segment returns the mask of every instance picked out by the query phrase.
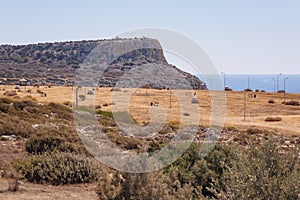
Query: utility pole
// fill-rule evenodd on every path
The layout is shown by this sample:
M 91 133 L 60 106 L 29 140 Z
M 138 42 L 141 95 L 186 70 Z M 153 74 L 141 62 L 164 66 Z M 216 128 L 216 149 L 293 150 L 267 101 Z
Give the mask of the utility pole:
M 220 72 L 223 74 L 223 80 L 224 84 L 223 82 L 224 86 L 224 90 L 226 86 L 226 74 L 224 72 Z
M 280 74 L 277 74 L 277 93 L 279 90 L 279 76 L 283 74 L 282 73 L 278 73 Z
M 214 90 L 211 88 L 213 87 L 213 83 L 212 79 L 208 79 L 210 82 L 210 90 Z
M 286 80 L 290 78 L 289 77 L 285 77 L 284 80 L 284 104 L 286 101 Z
M 248 89 L 250 89 L 250 76 L 248 76 Z
M 248 92 L 244 91 L 244 121 L 246 121 L 246 93 Z
M 271 79 L 274 81 L 274 94 L 276 91 L 276 79 L 274 78 Z

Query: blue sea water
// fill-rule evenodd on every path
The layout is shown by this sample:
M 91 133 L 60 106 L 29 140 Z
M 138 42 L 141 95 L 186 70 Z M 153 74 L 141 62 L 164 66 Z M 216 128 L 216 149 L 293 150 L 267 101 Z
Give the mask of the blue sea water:
M 249 83 L 249 88 L 253 90 L 259 89 L 260 90 L 264 90 L 268 92 L 272 92 L 279 90 L 284 90 L 284 81 L 285 83 L 285 89 L 287 93 L 300 93 L 300 74 L 284 74 L 280 75 L 274 74 L 267 75 L 263 74 L 259 75 L 247 74 L 225 74 L 225 86 L 227 86 L 235 91 L 242 91 L 247 88 Z M 210 79 L 205 80 L 202 76 L 198 76 L 200 79 L 204 81 L 209 89 L 213 88 L 214 89 L 212 80 Z M 223 83 L 224 83 L 224 74 L 222 74 L 218 77 L 220 77 Z M 206 78 L 208 77 L 210 76 L 206 76 Z

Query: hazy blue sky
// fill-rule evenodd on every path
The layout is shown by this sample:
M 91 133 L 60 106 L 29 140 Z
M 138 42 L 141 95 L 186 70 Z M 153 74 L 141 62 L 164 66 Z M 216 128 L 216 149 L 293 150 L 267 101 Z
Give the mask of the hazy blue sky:
M 158 1 L 154 0 L 147 1 L 137 0 L 102 1 L 50 0 L 46 1 L 40 0 L 2 0 L 0 9 L 0 25 L 1 29 L 0 44 L 20 44 L 55 41 L 109 38 L 126 31 L 142 27 L 152 27 L 165 28 L 177 31 L 186 35 L 202 46 L 213 60 L 219 70 L 228 73 L 296 73 L 300 73 L 300 1 L 283 0 L 279 1 L 273 0 L 226 0 L 220 1 L 212 0 L 200 1 L 202 0 L 188 1 L 162 0 Z

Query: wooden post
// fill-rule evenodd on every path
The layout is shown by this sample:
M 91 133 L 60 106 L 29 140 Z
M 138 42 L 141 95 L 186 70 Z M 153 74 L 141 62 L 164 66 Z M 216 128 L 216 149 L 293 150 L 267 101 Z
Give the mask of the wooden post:
M 76 97 L 75 98 L 75 107 L 77 110 L 78 106 L 78 87 L 76 87 L 75 92 Z
M 168 90 L 170 91 L 169 95 L 170 105 L 170 109 L 172 105 L 171 104 L 171 88 Z

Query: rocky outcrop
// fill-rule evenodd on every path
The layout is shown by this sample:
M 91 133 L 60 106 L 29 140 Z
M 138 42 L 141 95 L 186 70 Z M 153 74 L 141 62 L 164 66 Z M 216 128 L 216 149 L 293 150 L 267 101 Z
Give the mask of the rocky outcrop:
M 136 66 L 141 66 L 149 64 L 163 65 L 172 68 L 188 81 L 193 89 L 206 89 L 206 87 L 197 77 L 178 69 L 174 66 L 168 64 L 165 58 L 161 47 L 158 40 L 146 38 L 134 38 L 130 39 L 95 40 L 87 41 L 60 42 L 50 43 L 44 43 L 14 46 L 10 45 L 0 45 L 0 78 L 4 80 L 7 79 L 12 79 L 25 78 L 32 84 L 37 83 L 44 84 L 49 83 L 59 85 L 73 84 L 76 70 L 79 69 L 94 49 L 102 45 L 113 49 L 118 43 L 119 47 L 128 45 L 142 47 L 132 51 L 127 52 L 118 57 L 111 62 L 102 75 L 99 82 L 99 86 L 114 86 L 117 81 L 125 74 Z M 163 87 L 153 83 L 150 87 Z M 113 52 L 118 52 L 118 49 L 114 49 Z M 172 77 L 167 77 L 165 78 L 169 79 Z

